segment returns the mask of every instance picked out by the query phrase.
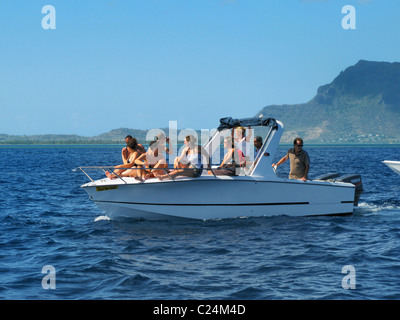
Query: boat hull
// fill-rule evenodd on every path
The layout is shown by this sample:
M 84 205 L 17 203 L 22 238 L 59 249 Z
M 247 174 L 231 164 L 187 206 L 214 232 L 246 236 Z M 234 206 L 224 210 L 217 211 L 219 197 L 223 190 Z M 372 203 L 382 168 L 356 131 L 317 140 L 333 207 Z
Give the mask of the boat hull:
M 400 174 L 400 161 L 390 161 L 386 160 L 382 162 L 385 164 L 395 172 L 398 174 Z
M 308 181 L 304 182 L 295 180 L 283 179 L 275 181 L 268 181 L 245 178 L 231 177 L 217 178 L 202 177 L 197 179 L 184 179 L 172 181 L 147 181 L 143 183 L 134 182 L 130 183 L 111 183 L 105 179 L 82 186 L 94 201 L 110 219 L 124 217 L 153 220 L 184 218 L 205 220 L 210 219 L 221 219 L 243 217 L 253 217 L 283 215 L 294 216 L 337 215 L 351 214 L 353 211 L 355 186 L 347 183 Z

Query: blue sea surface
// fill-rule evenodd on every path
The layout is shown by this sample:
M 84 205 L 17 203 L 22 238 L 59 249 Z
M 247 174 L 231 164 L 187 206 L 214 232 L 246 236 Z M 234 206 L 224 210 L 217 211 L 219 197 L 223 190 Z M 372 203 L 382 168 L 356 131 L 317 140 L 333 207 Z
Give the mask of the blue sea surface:
M 84 174 L 71 170 L 79 166 L 120 164 L 120 146 L 2 146 L 0 152 L 0 299 L 330 299 L 400 299 L 400 176 L 380 162 L 384 160 L 400 160 L 400 146 L 305 146 L 311 157 L 311 176 L 334 171 L 361 174 L 365 190 L 353 215 L 342 217 L 291 217 L 285 216 L 202 221 L 167 222 L 163 221 L 108 220 L 80 187 L 89 180 Z M 45 266 L 54 267 L 54 288 L 45 289 L 51 282 Z M 287 147 L 279 147 L 276 161 L 286 153 Z M 344 285 L 350 275 L 354 281 L 355 288 Z M 353 274 L 341 270 L 346 266 L 353 266 Z M 280 172 L 286 175 L 289 165 L 280 166 Z

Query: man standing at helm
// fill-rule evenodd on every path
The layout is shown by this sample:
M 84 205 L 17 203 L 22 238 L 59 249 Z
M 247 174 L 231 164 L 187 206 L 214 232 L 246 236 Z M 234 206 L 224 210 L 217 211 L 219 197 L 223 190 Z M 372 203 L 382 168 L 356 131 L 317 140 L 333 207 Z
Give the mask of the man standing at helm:
M 308 153 L 302 149 L 303 145 L 303 140 L 299 137 L 294 139 L 294 148 L 289 149 L 286 155 L 280 160 L 276 164 L 272 164 L 273 167 L 278 166 L 283 163 L 289 159 L 290 161 L 290 168 L 289 179 L 298 179 L 303 181 L 307 180 L 308 176 L 310 161 Z

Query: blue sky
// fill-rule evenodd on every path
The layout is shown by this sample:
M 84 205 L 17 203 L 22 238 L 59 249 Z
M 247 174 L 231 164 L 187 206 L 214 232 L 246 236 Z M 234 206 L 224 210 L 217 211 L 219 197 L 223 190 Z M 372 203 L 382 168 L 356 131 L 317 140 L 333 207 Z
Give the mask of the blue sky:
M 250 117 L 265 106 L 272 104 L 287 104 L 307 102 L 315 95 L 318 87 L 330 82 L 343 70 L 361 59 L 388 62 L 400 61 L 400 1 L 394 0 L 123 0 L 24 0 L 0 0 L 0 133 L 13 134 L 74 134 L 92 136 L 122 127 L 145 129 L 167 127 L 170 120 L 178 120 L 178 128 L 212 129 L 216 127 L 221 116 Z M 346 5 L 353 5 L 356 11 L 356 30 L 342 29 L 342 8 Z M 42 8 L 50 4 L 56 9 L 56 29 L 42 29 Z

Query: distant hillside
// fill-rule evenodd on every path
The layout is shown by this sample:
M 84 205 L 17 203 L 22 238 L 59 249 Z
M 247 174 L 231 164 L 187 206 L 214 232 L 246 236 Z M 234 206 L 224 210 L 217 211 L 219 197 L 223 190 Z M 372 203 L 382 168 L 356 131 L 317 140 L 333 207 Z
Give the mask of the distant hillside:
M 329 84 L 324 85 L 318 88 L 316 96 L 306 103 L 291 105 L 271 105 L 263 108 L 255 116 L 273 117 L 284 123 L 285 132 L 281 141 L 283 143 L 291 143 L 296 136 L 302 136 L 307 143 L 400 143 L 400 63 L 375 62 L 360 60 L 356 65 L 349 67 L 343 71 Z M 145 138 L 148 130 L 141 130 L 125 128 L 120 128 L 92 137 L 86 137 L 75 135 L 49 135 L 21 136 L 0 134 L 0 144 L 122 144 L 126 135 L 130 134 L 138 139 L 142 143 L 148 143 Z M 165 133 L 169 130 L 164 128 Z
M 0 134 L 0 144 L 125 144 L 124 138 L 129 134 L 137 138 L 139 142 L 146 143 L 145 138 L 146 138 L 147 130 L 143 130 L 124 128 L 114 129 L 109 132 L 98 135 L 97 136 L 89 137 L 74 135 L 60 135 L 56 134 L 40 135 L 32 135 L 28 136 L 24 135 L 19 136 L 17 135 L 12 135 Z
M 125 128 L 120 128 L 118 129 L 114 129 L 108 132 L 96 136 L 88 137 L 76 135 L 49 134 L 45 135 L 32 135 L 28 136 L 24 135 L 14 135 L 0 134 L 0 144 L 56 144 L 54 145 L 61 144 L 125 144 L 125 138 L 128 134 L 134 137 L 142 144 L 147 144 L 150 142 L 145 140 L 148 130 L 144 130 Z M 164 132 L 168 132 L 168 128 L 163 128 Z
M 297 136 L 301 136 L 309 143 L 400 143 L 400 63 L 374 62 L 361 60 L 355 65 L 348 68 L 340 73 L 331 83 L 318 88 L 316 96 L 307 103 L 292 105 L 276 105 L 266 106 L 255 115 L 262 114 L 266 117 L 273 117 L 284 122 L 285 131 L 282 141 L 289 143 Z
M 147 130 L 143 130 L 126 128 L 121 128 L 117 129 L 114 129 L 106 133 L 101 134 L 94 137 L 92 137 L 92 139 L 97 140 L 110 141 L 121 142 L 125 143 L 124 138 L 128 135 L 130 135 L 136 138 L 140 141 L 142 142 L 146 140 L 146 138 Z
M 14 135 L 0 134 L 0 144 L 75 144 L 86 143 L 87 138 L 76 135 L 61 135 L 57 134 L 37 135 L 29 135 L 31 136 L 23 135 Z

